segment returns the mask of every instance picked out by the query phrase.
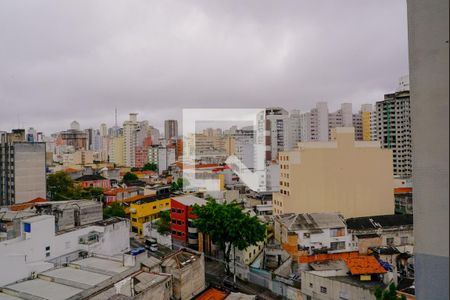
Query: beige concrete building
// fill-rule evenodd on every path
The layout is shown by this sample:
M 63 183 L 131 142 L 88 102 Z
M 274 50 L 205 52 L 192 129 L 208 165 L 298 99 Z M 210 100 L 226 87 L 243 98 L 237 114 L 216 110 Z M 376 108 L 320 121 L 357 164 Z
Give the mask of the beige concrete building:
M 345 218 L 377 215 L 394 214 L 393 178 L 392 155 L 391 150 L 381 148 L 379 142 L 354 141 L 354 128 L 336 128 L 336 140 L 327 142 L 315 142 L 299 143 L 299 150 L 281 152 L 279 156 L 280 168 L 280 192 L 273 195 L 273 211 L 275 215 L 287 213 L 300 213 L 333 212 L 341 213 Z

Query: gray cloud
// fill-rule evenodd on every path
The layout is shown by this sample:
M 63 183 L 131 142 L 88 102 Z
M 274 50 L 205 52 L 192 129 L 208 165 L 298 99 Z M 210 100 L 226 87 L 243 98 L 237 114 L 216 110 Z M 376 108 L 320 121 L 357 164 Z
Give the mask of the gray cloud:
M 328 101 L 332 110 L 345 101 L 353 102 L 356 109 L 359 104 L 376 101 L 395 88 L 397 79 L 408 72 L 406 6 L 405 0 L 318 0 L 312 1 L 238 0 L 216 1 L 205 0 L 117 1 L 95 1 L 85 0 L 63 1 L 0 1 L 0 131 L 17 127 L 19 117 L 22 125 L 50 132 L 67 128 L 71 120 L 76 119 L 85 127 L 96 127 L 103 122 L 113 125 L 115 106 L 120 110 L 119 120 L 123 121 L 129 112 L 139 112 L 139 119 L 146 119 L 160 127 L 165 118 L 181 118 L 181 109 L 187 107 L 261 107 L 279 105 L 289 109 L 309 110 L 317 101 Z

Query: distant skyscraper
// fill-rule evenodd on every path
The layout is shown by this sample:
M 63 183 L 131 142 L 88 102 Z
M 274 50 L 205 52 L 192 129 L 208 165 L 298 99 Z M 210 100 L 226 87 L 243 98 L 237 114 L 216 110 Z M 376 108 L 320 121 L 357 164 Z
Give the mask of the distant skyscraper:
M 61 139 L 65 145 L 70 146 L 71 146 L 76 150 L 83 150 L 81 149 L 87 150 L 89 149 L 88 138 L 88 134 L 87 136 L 86 132 L 80 131 L 80 125 L 77 121 L 73 121 L 70 125 L 70 129 L 65 131 L 63 131 L 59 134 Z
M 173 138 L 177 138 L 178 136 L 178 121 L 176 120 L 165 120 L 165 128 L 164 126 L 165 132 L 164 130 L 165 138 L 166 142 Z
M 81 131 L 80 130 L 80 125 L 77 121 L 73 121 L 70 125 L 70 129 L 73 130 Z
M 331 137 L 331 133 L 334 128 L 343 127 L 353 127 L 356 120 L 356 122 L 358 122 L 358 118 L 354 116 L 353 117 L 352 108 L 352 104 L 350 103 L 343 103 L 342 105 L 341 103 L 341 108 L 335 112 L 331 113 L 328 114 L 328 134 L 330 139 Z M 356 135 L 356 131 L 355 129 L 355 133 Z
M 403 91 L 385 95 L 384 100 L 376 103 L 377 117 L 378 122 L 377 127 L 377 137 L 383 148 L 392 149 L 393 153 L 394 176 L 409 178 L 412 174 L 412 152 L 411 129 L 410 102 L 410 95 L 409 91 Z
M 359 113 L 361 115 L 362 131 L 362 140 L 365 141 L 376 141 L 377 139 L 376 126 L 377 116 L 372 104 L 363 104 Z
M 108 128 L 106 124 L 104 123 L 103 122 L 100 126 L 100 134 L 103 138 L 104 137 L 108 136 Z
M 297 147 L 298 144 L 301 140 L 301 130 L 302 132 L 301 123 L 301 114 L 299 110 L 292 110 L 289 116 L 289 131 L 288 146 L 286 150 L 292 150 L 292 149 Z
M 39 141 L 37 139 L 37 134 L 36 130 L 32 127 L 31 126 L 28 130 L 26 140 L 29 142 L 35 142 Z
M 301 114 L 301 139 L 303 142 L 310 141 L 328 141 L 329 137 L 329 118 L 328 107 L 326 102 L 319 102 L 311 111 Z
M 271 157 L 272 160 L 277 160 L 279 151 L 283 151 L 288 147 L 289 143 L 289 117 L 288 113 L 285 109 L 278 107 L 271 108 L 267 108 L 265 117 L 268 122 L 268 129 L 270 133 L 270 137 Z
M 124 139 L 123 150 L 124 164 L 128 167 L 135 167 L 135 149 L 137 145 L 137 139 L 136 132 L 138 128 L 137 113 L 129 113 L 129 120 L 123 123 L 123 135 Z

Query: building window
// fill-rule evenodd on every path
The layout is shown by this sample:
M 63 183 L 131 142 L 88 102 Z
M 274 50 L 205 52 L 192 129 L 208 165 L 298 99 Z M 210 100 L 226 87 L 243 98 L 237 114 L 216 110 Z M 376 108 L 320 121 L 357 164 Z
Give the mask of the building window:
M 31 231 L 31 224 L 29 223 L 24 223 L 23 229 L 24 227 L 24 232 L 30 233 Z
M 330 229 L 330 236 L 333 237 L 340 237 L 345 236 L 345 228 L 332 228 L 334 229 Z
M 408 237 L 407 236 L 405 237 L 401 237 L 401 244 L 404 245 L 408 244 Z
M 312 288 L 313 288 L 313 283 L 309 283 L 309 287 Z
M 303 238 L 310 238 L 310 233 L 304 233 L 303 236 Z
M 388 238 L 386 239 L 386 243 L 389 247 L 390 246 L 394 244 L 394 238 Z
M 328 293 L 327 292 L 327 288 L 322 286 L 320 288 L 320 292 L 324 294 Z
M 346 243 L 343 241 L 341 242 L 331 242 L 330 244 L 330 248 L 333 250 L 344 250 L 345 248 Z

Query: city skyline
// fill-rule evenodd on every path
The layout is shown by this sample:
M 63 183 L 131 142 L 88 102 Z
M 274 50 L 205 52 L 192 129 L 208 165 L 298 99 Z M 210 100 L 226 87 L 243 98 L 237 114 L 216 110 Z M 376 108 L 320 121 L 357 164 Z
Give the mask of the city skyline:
M 394 90 L 398 78 L 408 73 L 406 6 L 404 1 L 387 2 L 349 1 L 344 2 L 311 3 L 289 2 L 281 6 L 273 3 L 247 2 L 208 3 L 193 1 L 186 3 L 172 2 L 156 3 L 136 2 L 132 5 L 119 3 L 114 6 L 88 4 L 87 9 L 76 1 L 71 5 L 47 10 L 46 0 L 37 5 L 25 5 L 15 2 L 5 2 L 0 5 L 0 16 L 5 25 L 0 30 L 2 49 L 0 58 L 1 76 L 0 101 L 8 110 L 0 110 L 0 129 L 9 130 L 18 126 L 39 128 L 45 132 L 53 132 L 76 119 L 86 128 L 99 126 L 99 119 L 110 125 L 114 124 L 114 106 L 119 110 L 119 120 L 125 120 L 129 112 L 138 111 L 142 119 L 147 119 L 161 129 L 165 119 L 181 119 L 181 109 L 194 107 L 211 108 L 228 107 L 232 108 L 281 106 L 287 109 L 309 109 L 315 102 L 328 101 L 332 110 L 342 102 L 351 102 L 355 105 L 382 100 L 383 95 Z M 15 36 L 21 36 L 19 44 Z

